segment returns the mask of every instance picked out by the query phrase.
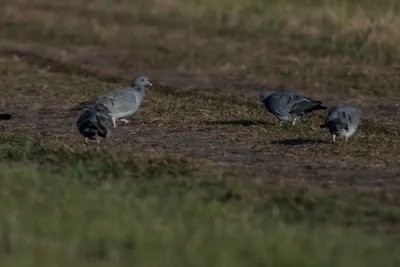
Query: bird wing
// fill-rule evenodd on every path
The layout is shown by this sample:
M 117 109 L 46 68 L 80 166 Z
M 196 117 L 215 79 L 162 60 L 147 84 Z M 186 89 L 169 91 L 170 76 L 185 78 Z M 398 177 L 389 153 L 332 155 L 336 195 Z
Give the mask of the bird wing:
M 286 107 L 288 110 L 290 112 L 296 104 L 300 103 L 303 101 L 304 97 L 294 91 L 284 90 L 286 91 L 281 91 L 281 92 L 278 96 L 279 105 L 283 107 Z
M 105 137 L 109 136 L 111 131 L 111 129 L 113 126 L 113 122 L 111 116 L 110 116 L 108 108 L 101 104 L 97 104 L 95 108 L 96 119 L 99 132 L 100 136 Z
M 282 90 L 273 94 L 269 97 L 267 98 L 266 103 L 265 103 L 268 110 L 275 115 L 280 116 L 287 116 L 290 112 L 292 109 L 294 104 L 298 103 L 301 98 L 301 95 L 294 91 L 286 90 Z
M 291 113 L 297 114 L 300 113 L 308 112 L 321 105 L 321 102 L 319 101 L 315 101 L 310 98 L 306 97 L 298 97 L 294 100 L 293 101 L 292 108 L 290 112 Z
M 335 104 L 337 105 L 332 106 L 330 110 L 328 112 L 328 118 L 333 118 L 337 117 L 339 112 L 352 112 L 353 108 L 354 109 L 351 105 L 347 104 Z
M 345 109 L 338 112 L 338 118 L 348 125 L 348 129 L 350 127 L 357 127 L 360 122 L 361 116 L 361 111 L 358 109 L 351 107 L 349 107 Z
M 134 91 L 132 88 L 124 88 L 118 90 L 112 91 L 100 97 L 96 101 L 96 103 L 100 103 L 104 105 L 109 109 L 111 113 L 125 113 L 134 111 L 137 107 L 138 100 Z

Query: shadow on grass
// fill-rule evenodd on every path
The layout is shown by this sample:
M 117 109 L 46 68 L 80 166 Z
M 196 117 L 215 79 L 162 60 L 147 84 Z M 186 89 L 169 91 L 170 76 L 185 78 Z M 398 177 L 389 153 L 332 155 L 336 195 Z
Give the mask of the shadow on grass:
M 271 123 L 266 121 L 260 120 L 253 120 L 239 119 L 237 120 L 225 120 L 209 122 L 208 123 L 212 124 L 216 124 L 227 125 L 225 124 L 234 125 L 250 126 L 253 125 L 266 125 Z
M 290 139 L 274 141 L 271 141 L 271 144 L 275 144 L 293 146 L 297 145 L 312 144 L 329 144 L 330 142 L 324 140 L 312 139 L 303 139 L 300 138 L 296 139 Z
M 10 120 L 11 118 L 11 114 L 1 111 L 0 112 L 0 120 Z

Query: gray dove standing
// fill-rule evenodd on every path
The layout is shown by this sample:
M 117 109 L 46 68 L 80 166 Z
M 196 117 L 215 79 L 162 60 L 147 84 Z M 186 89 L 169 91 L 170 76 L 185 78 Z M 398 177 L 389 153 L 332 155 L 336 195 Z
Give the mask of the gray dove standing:
M 109 113 L 109 109 L 104 105 L 100 103 L 98 103 L 92 106 L 84 108 L 83 112 L 80 116 L 77 121 L 77 127 L 81 135 L 85 136 L 85 141 L 87 144 L 87 139 L 94 139 L 98 144 L 101 138 L 105 138 L 111 135 L 111 130 L 113 127 L 113 122 L 111 117 Z
M 292 121 L 294 126 L 297 119 L 315 110 L 324 110 L 328 108 L 322 106 L 320 101 L 315 101 L 310 98 L 303 96 L 299 93 L 295 91 L 289 90 L 282 90 L 274 92 L 266 91 L 261 92 L 259 96 L 259 101 L 263 103 L 268 111 L 274 115 L 280 122 L 280 127 L 283 121 Z
M 110 92 L 104 95 L 100 96 L 92 102 L 83 102 L 71 110 L 80 110 L 86 107 L 89 107 L 94 105 L 100 103 L 109 109 L 113 124 L 114 127 L 117 127 L 116 122 L 117 119 L 126 123 L 130 122 L 124 118 L 132 115 L 138 110 L 141 105 L 144 98 L 146 89 L 152 86 L 147 77 L 145 76 L 140 76 L 135 79 L 130 87 L 118 89 Z
M 348 104 L 338 104 L 330 108 L 327 118 L 324 124 L 320 125 L 321 128 L 328 128 L 332 136 L 332 140 L 334 144 L 337 136 L 341 137 L 345 137 L 345 142 L 347 142 L 348 138 L 353 135 L 356 131 L 359 125 L 361 118 L 361 110 L 352 106 Z

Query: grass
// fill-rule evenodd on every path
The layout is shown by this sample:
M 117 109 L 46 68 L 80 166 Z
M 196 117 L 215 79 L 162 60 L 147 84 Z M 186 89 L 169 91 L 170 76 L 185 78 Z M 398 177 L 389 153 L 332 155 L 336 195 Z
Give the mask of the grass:
M 398 96 L 399 81 L 396 77 L 399 70 L 396 63 L 399 58 L 397 24 L 398 4 L 392 1 L 382 1 L 378 7 L 371 1 L 354 2 L 344 1 L 333 2 L 247 1 L 121 1 L 117 6 L 105 1 L 94 1 L 85 5 L 76 1 L 60 4 L 42 0 L 34 3 L 24 1 L 8 2 L 2 11 L 0 25 L 2 38 L 22 43 L 35 41 L 42 48 L 54 46 L 57 52 L 64 48 L 69 52 L 55 55 L 57 60 L 73 60 L 80 67 L 93 64 L 97 69 L 109 69 L 110 61 L 126 71 L 136 72 L 156 68 L 165 70 L 165 74 L 157 79 L 169 81 L 177 79 L 176 73 L 183 73 L 195 76 L 199 74 L 215 75 L 224 81 L 233 77 L 252 82 L 251 86 L 269 85 L 273 87 L 289 87 L 328 94 L 359 95 Z M 40 55 L 45 56 L 46 52 L 40 51 Z M 222 81 L 217 87 L 225 86 Z
M 11 112 L 13 120 L 0 122 L 0 264 L 6 266 L 262 266 L 334 266 L 340 267 L 398 266 L 400 260 L 398 243 L 400 214 L 399 174 L 400 130 L 397 121 L 400 80 L 398 76 L 399 38 L 398 32 L 400 4 L 390 0 L 375 1 L 249 0 L 194 1 L 190 0 L 112 1 L 103 0 L 56 2 L 47 0 L 31 1 L 4 1 L 0 13 L 0 78 L 1 108 Z M 114 129 L 111 138 L 103 141 L 99 149 L 84 145 L 75 128 L 77 114 L 69 111 L 72 106 L 118 87 L 126 86 L 138 73 L 148 75 L 154 86 L 146 95 L 144 103 L 129 125 Z M 329 134 L 319 128 L 325 115 L 322 111 L 303 118 L 294 126 L 287 124 L 277 128 L 276 121 L 257 100 L 259 91 L 265 87 L 276 89 L 297 89 L 329 106 L 339 102 L 352 103 L 363 109 L 361 128 L 346 143 L 330 144 Z
M 397 17 L 399 6 L 393 1 L 384 1 L 378 5 L 370 1 L 355 3 L 348 1 L 336 1 L 332 3 L 317 0 L 312 4 L 308 1 L 261 1 L 255 0 L 247 1 L 162 1 L 121 1 L 118 5 L 110 7 L 110 1 L 94 1 L 83 6 L 79 1 L 71 1 L 67 4 L 54 4 L 48 1 L 42 1 L 32 4 L 22 1 L 7 5 L 3 12 L 4 14 L 5 35 L 21 36 L 29 33 L 29 38 L 41 38 L 61 41 L 67 39 L 72 43 L 85 44 L 98 43 L 108 46 L 128 47 L 133 43 L 144 41 L 136 39 L 132 29 L 133 24 L 135 31 L 142 29 L 141 38 L 167 38 L 157 29 L 167 27 L 177 31 L 182 31 L 189 42 L 196 41 L 198 35 L 226 35 L 242 39 L 262 35 L 266 43 L 281 42 L 290 49 L 307 50 L 313 53 L 329 53 L 353 56 L 362 60 L 379 59 L 386 61 L 395 60 L 398 56 L 395 43 L 399 40 L 395 25 L 399 23 Z M 113 41 L 121 36 L 128 36 L 123 43 Z M 21 12 L 28 7 L 30 11 L 29 16 L 21 16 Z M 26 26 L 30 27 L 29 32 L 21 28 Z M 77 25 L 81 28 L 75 31 Z M 190 37 L 196 37 L 192 41 Z M 108 12 L 103 11 L 106 7 Z
M 107 265 L 130 266 L 133 262 L 140 266 L 211 266 L 242 266 L 246 264 L 285 266 L 325 266 L 396 266 L 398 262 L 398 247 L 391 238 L 365 234 L 372 229 L 379 232 L 389 230 L 400 221 L 400 212 L 396 204 L 384 199 L 380 202 L 372 201 L 369 195 L 353 195 L 339 190 L 314 187 L 299 187 L 244 184 L 234 171 L 226 167 L 214 167 L 205 162 L 201 164 L 177 158 L 173 159 L 159 158 L 152 156 L 136 156 L 108 154 L 78 153 L 29 141 L 22 137 L 10 137 L 2 136 L 2 161 L 0 205 L 1 244 L 0 249 L 2 263 L 8 266 L 31 265 L 51 266 L 78 265 L 103 266 Z M 385 226 L 387 229 L 376 229 L 376 225 Z
M 263 264 L 281 266 L 319 266 L 323 265 L 344 266 L 395 266 L 398 262 L 397 254 L 398 246 L 388 240 L 378 239 L 354 232 L 338 228 L 312 227 L 305 224 L 290 225 L 274 218 L 263 219 L 244 208 L 219 203 L 215 201 L 204 203 L 189 192 L 180 197 L 149 194 L 141 196 L 136 187 L 126 181 L 122 183 L 106 183 L 92 187 L 84 186 L 72 177 L 75 175 L 68 172 L 58 175 L 32 169 L 20 169 L 4 168 L 2 180 L 2 199 L 6 200 L 7 205 L 2 204 L 2 263 L 8 266 L 32 265 L 51 266 L 60 266 L 73 264 L 79 266 L 106 266 L 110 265 L 129 266 L 134 262 L 137 266 L 185 266 L 189 265 L 202 266 L 243 266 L 243 264 Z M 32 189 L 28 192 L 21 190 L 20 183 L 29 184 Z

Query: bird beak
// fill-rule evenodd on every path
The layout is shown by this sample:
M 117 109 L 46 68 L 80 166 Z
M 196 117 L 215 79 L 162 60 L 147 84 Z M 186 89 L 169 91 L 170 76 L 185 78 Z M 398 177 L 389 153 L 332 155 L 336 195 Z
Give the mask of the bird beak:
M 146 86 L 147 84 L 147 87 L 152 87 L 152 83 L 151 82 L 147 82 Z

